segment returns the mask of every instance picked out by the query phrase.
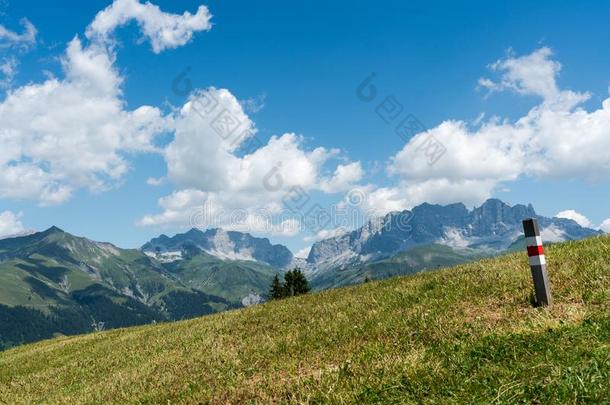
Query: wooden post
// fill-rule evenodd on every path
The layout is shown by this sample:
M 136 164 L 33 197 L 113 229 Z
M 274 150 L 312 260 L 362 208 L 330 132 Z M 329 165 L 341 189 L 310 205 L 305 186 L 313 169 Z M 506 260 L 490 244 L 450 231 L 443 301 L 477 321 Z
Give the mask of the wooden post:
M 537 219 L 525 219 L 523 223 L 528 256 L 535 288 L 536 304 L 539 306 L 547 306 L 552 304 L 552 300 L 544 252 Z

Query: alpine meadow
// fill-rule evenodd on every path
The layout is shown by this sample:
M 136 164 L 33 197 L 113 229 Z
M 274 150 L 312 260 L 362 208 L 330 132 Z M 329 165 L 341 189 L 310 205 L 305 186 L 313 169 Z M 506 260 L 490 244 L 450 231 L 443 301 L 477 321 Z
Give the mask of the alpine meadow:
M 327 1 L 113 0 L 70 1 L 0 0 L 0 404 L 610 404 L 610 210 L 610 48 L 610 2 L 393 0 L 370 2 Z

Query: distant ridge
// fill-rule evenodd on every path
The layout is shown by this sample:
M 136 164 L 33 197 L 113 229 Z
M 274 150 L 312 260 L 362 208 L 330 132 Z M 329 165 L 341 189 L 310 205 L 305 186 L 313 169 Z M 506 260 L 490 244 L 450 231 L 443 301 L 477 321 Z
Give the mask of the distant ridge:
M 266 238 L 258 238 L 246 233 L 234 231 L 227 231 L 217 228 L 204 231 L 194 228 L 187 232 L 170 237 L 163 235 L 153 239 L 142 246 L 142 250 L 149 253 L 160 253 L 181 252 L 185 247 L 193 246 L 211 255 L 228 260 L 250 260 L 255 261 L 279 268 L 285 268 L 293 262 L 293 254 L 284 245 L 273 244 Z
M 522 219 L 537 217 L 543 231 L 543 239 L 550 241 L 575 240 L 601 234 L 601 231 L 582 227 L 572 220 L 559 218 L 549 218 L 537 215 L 532 204 L 511 206 L 498 199 L 490 199 L 469 211 L 464 204 L 436 205 L 425 203 L 408 210 L 388 214 L 382 218 L 372 220 L 359 229 L 314 243 L 306 261 L 313 269 L 310 275 L 315 285 L 328 286 L 336 271 L 357 267 L 403 254 L 407 260 L 409 250 L 417 247 L 420 251 L 427 246 L 444 245 L 455 251 L 457 256 L 465 258 L 497 254 L 507 250 L 523 237 Z M 426 268 L 425 263 L 406 269 L 410 271 Z M 426 266 L 432 268 L 437 265 L 433 260 Z M 335 282 L 333 286 L 342 285 Z

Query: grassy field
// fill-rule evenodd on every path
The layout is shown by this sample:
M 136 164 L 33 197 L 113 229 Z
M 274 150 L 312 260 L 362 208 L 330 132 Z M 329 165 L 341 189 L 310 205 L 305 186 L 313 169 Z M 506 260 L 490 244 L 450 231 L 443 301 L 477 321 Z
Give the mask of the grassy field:
M 60 403 L 109 402 L 204 402 L 221 403 L 274 402 L 392 403 L 427 402 L 433 403 L 466 402 L 608 403 L 610 399 L 610 238 L 598 238 L 549 246 L 547 256 L 555 304 L 550 310 L 530 306 L 531 278 L 525 254 L 514 254 L 438 271 L 334 290 L 187 321 L 63 338 L 16 348 L 0 354 L 0 403 L 44 402 Z

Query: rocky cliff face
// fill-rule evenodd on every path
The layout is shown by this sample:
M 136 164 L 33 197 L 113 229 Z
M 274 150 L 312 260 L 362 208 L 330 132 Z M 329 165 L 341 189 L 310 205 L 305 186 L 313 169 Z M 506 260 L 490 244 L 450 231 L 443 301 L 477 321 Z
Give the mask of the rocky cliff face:
M 274 245 L 266 238 L 257 238 L 245 233 L 215 229 L 203 231 L 196 229 L 191 229 L 190 231 L 170 237 L 163 235 L 150 241 L 142 247 L 142 251 L 153 253 L 166 253 L 179 252 L 190 246 L 194 246 L 213 256 L 229 260 L 247 260 L 261 262 L 279 268 L 285 268 L 292 262 L 293 256 L 289 249 L 282 245 Z

